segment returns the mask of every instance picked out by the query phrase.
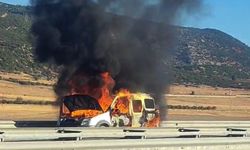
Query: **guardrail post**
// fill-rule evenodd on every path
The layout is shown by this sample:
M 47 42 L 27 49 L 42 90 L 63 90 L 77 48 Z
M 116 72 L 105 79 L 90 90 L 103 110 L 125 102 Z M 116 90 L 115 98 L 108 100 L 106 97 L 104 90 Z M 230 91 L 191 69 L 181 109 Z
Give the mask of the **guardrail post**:
M 194 137 L 199 138 L 200 138 L 200 134 L 199 133 Z
M 135 138 L 146 139 L 146 133 L 145 135 L 146 130 L 144 128 L 143 130 L 139 129 L 124 129 L 123 131 L 125 134 L 125 138 Z
M 0 135 L 0 142 L 4 142 L 4 139 L 3 135 Z
M 226 130 L 228 133 L 229 131 L 228 136 L 238 136 L 247 137 L 247 130 L 246 129 L 232 128 L 227 128 Z

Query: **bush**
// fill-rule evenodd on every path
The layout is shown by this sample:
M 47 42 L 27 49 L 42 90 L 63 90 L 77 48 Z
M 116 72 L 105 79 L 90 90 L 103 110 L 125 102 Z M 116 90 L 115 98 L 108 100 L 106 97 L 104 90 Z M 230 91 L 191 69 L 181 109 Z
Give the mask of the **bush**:
M 24 102 L 23 103 L 23 98 L 21 97 L 17 97 L 15 101 L 15 104 L 23 104 Z
M 198 108 L 197 106 L 192 106 L 191 109 L 195 109 L 194 110 Z
M 195 95 L 195 92 L 193 90 L 190 95 Z
M 57 105 L 57 102 L 45 101 L 39 101 L 27 100 L 23 100 L 21 97 L 17 97 L 15 101 L 9 100 L 0 100 L 0 104 L 21 104 L 26 105 L 30 104 L 35 105 Z
M 215 110 L 216 108 L 216 106 L 195 106 L 181 105 L 167 105 L 167 109 L 184 109 L 199 110 Z M 55 105 L 57 105 L 57 102 L 50 102 L 50 104 Z

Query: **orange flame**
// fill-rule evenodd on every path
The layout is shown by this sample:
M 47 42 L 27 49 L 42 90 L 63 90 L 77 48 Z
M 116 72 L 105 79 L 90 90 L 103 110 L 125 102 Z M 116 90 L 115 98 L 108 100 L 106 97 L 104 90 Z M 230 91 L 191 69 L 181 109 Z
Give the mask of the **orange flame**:
M 157 109 L 155 113 L 155 117 L 151 120 L 148 121 L 145 125 L 145 127 L 153 128 L 154 127 L 159 127 L 160 125 L 160 113 L 158 109 Z
M 73 95 L 77 94 L 88 95 L 96 99 L 100 105 L 103 111 L 105 111 L 108 109 L 112 102 L 111 92 L 113 88 L 114 84 L 114 81 L 111 76 L 108 72 L 107 72 L 100 74 L 97 79 L 97 77 L 92 77 L 87 75 L 83 73 L 82 74 L 74 75 L 70 81 L 68 83 L 70 87 L 70 91 L 67 95 Z M 79 110 L 71 112 L 71 117 L 93 117 L 99 114 L 100 113 L 95 110 Z
M 119 113 L 124 114 L 128 114 L 129 112 L 129 102 L 131 94 L 129 91 L 130 90 L 124 89 L 120 89 L 118 93 L 116 94 L 118 98 L 117 101 L 116 106 L 115 104 L 115 109 L 119 110 Z
M 111 91 L 114 85 L 114 81 L 108 72 L 101 74 L 102 78 L 104 82 L 104 84 L 101 89 L 101 96 L 98 100 L 99 103 L 103 110 L 106 111 L 108 109 L 112 102 Z
M 102 113 L 101 111 L 95 110 L 76 110 L 72 112 L 71 113 L 71 117 L 79 117 L 80 118 L 81 117 L 90 118 L 94 116 L 96 116 Z
M 119 97 L 130 97 L 131 95 L 130 91 L 127 89 L 120 89 L 118 93 L 116 95 Z
M 68 82 L 70 90 L 71 91 L 67 94 L 70 95 L 81 94 L 90 96 L 96 99 L 104 112 L 106 112 L 110 106 L 113 100 L 112 94 L 111 92 L 114 86 L 114 81 L 111 76 L 108 72 L 105 72 L 96 77 L 89 76 L 85 74 L 80 74 L 74 75 L 70 81 Z M 129 116 L 129 106 L 131 98 L 132 95 L 128 89 L 121 89 L 116 93 L 117 99 L 116 98 L 116 103 L 114 106 L 114 110 L 111 115 L 121 115 Z M 63 114 L 66 116 L 75 118 L 79 118 L 83 117 L 88 118 L 94 117 L 102 113 L 102 111 L 96 110 L 86 109 L 88 110 L 75 110 L 71 112 L 67 109 L 63 110 Z M 145 125 L 145 127 L 158 127 L 159 125 L 160 120 L 159 113 L 156 113 L 156 115 L 153 119 L 148 121 Z

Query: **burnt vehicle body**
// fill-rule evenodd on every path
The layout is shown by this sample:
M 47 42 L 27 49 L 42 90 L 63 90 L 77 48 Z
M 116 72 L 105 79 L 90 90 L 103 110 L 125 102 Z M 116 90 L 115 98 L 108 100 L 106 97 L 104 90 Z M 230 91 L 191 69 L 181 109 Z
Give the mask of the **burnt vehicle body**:
M 75 95 L 65 96 L 62 101 L 59 123 L 60 126 L 71 126 L 94 127 L 159 127 L 159 113 L 156 108 L 155 101 L 152 97 L 147 94 L 143 93 L 132 93 L 134 94 L 116 96 L 113 101 L 108 110 L 104 111 L 96 99 L 90 96 L 86 95 Z

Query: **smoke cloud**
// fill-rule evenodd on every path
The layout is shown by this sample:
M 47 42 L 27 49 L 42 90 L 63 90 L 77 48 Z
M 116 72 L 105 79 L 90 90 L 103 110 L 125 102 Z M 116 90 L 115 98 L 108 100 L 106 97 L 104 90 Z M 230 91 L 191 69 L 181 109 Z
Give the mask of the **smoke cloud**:
M 123 88 L 127 88 L 133 91 L 138 91 L 151 93 L 158 98 L 164 93 L 171 80 L 169 60 L 174 49 L 175 34 L 172 24 L 174 24 L 182 14 L 190 14 L 199 10 L 201 5 L 201 0 L 32 0 L 31 3 L 33 7 L 34 21 L 32 27 L 32 31 L 35 41 L 35 54 L 40 62 L 47 62 L 54 63 L 63 68 L 55 90 L 59 97 L 69 93 L 68 81 L 74 76 L 83 73 L 90 77 L 86 81 L 82 81 L 78 84 L 95 83 L 91 86 L 99 86 L 103 83 L 99 75 L 105 72 L 109 72 L 115 81 L 114 91 Z M 161 105 L 165 105 L 164 101 Z

